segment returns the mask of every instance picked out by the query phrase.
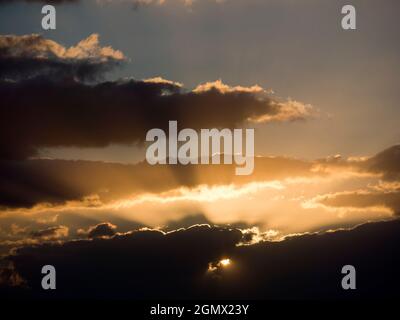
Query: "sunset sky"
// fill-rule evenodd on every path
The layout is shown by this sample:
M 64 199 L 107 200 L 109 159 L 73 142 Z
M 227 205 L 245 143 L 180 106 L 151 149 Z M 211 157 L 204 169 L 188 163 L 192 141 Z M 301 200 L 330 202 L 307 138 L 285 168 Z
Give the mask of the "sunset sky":
M 400 45 L 398 39 L 399 1 L 352 1 L 357 9 L 357 30 L 342 30 L 340 8 L 350 1 L 282 0 L 167 0 L 163 1 L 105 0 L 56 0 L 57 30 L 44 31 L 41 27 L 43 1 L 0 0 L 0 256 L 22 247 L 21 255 L 33 245 L 57 244 L 66 247 L 75 245 L 71 240 L 113 239 L 137 232 L 160 232 L 167 237 L 172 232 L 186 232 L 202 225 L 238 231 L 243 239 L 232 242 L 250 245 L 265 241 L 278 241 L 290 236 L 352 228 L 367 222 L 396 219 L 400 211 L 400 142 L 399 121 Z M 167 128 L 169 120 L 177 120 L 180 128 L 255 128 L 255 168 L 251 176 L 235 176 L 234 165 L 148 165 L 145 159 L 145 133 L 152 128 Z

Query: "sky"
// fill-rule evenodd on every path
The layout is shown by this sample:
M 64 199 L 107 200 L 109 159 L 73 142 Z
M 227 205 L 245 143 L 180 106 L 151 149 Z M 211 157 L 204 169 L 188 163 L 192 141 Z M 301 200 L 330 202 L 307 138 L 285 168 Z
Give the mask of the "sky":
M 282 250 L 296 256 L 287 238 L 300 237 L 294 241 L 307 251 L 315 245 L 307 241 L 309 234 L 322 234 L 328 245 L 350 240 L 352 236 L 341 232 L 369 222 L 389 221 L 372 227 L 362 226 L 353 233 L 368 238 L 369 233 L 383 234 L 383 228 L 398 228 L 397 224 L 385 224 L 397 219 L 400 211 L 400 173 L 399 116 L 400 51 L 397 14 L 400 4 L 396 1 L 352 1 L 357 11 L 357 30 L 341 29 L 341 7 L 349 1 L 283 0 L 196 0 L 192 1 L 66 0 L 57 3 L 57 29 L 46 31 L 41 28 L 41 0 L 0 0 L 0 175 L 0 256 L 15 252 L 14 267 L 19 276 L 6 277 L 8 271 L 0 271 L 0 284 L 20 279 L 37 280 L 26 267 L 32 250 L 45 259 L 58 251 L 78 253 L 87 250 L 81 243 L 87 243 L 95 250 L 108 250 L 107 244 L 129 251 L 130 240 L 138 244 L 138 255 L 148 259 L 146 248 L 173 243 L 177 250 L 193 250 L 175 244 L 176 238 L 188 239 L 196 248 L 215 233 L 215 247 L 198 259 L 200 265 L 186 266 L 194 272 L 210 270 L 217 279 L 228 252 L 249 267 L 267 242 L 282 243 Z M 147 131 L 153 128 L 168 128 L 168 120 L 177 120 L 180 128 L 255 128 L 255 169 L 250 176 L 235 176 L 235 165 L 149 165 L 145 159 Z M 177 296 L 190 289 L 182 287 Z M 255 297 L 261 288 L 253 288 Z M 208 279 L 204 284 L 209 295 Z M 145 292 L 150 298 L 154 291 Z M 150 238 L 148 244 L 141 236 Z
M 317 120 L 287 126 L 275 125 L 260 128 L 263 139 L 257 143 L 258 154 L 265 155 L 277 154 L 307 158 L 322 157 L 339 153 L 348 156 L 355 156 L 375 153 L 398 142 L 399 137 L 396 120 L 399 116 L 397 107 L 399 74 L 399 45 L 397 39 L 397 29 L 396 1 L 386 1 L 383 6 L 373 1 L 357 1 L 357 31 L 344 32 L 340 26 L 342 1 L 255 1 L 228 0 L 218 4 L 214 1 L 195 1 L 190 7 L 177 0 L 171 0 L 159 5 L 140 6 L 135 10 L 129 1 L 104 2 L 88 1 L 61 4 L 57 13 L 57 30 L 42 31 L 40 21 L 40 3 L 27 5 L 23 1 L 2 6 L 0 28 L 2 34 L 20 34 L 39 33 L 69 47 L 93 33 L 99 33 L 102 42 L 122 51 L 130 61 L 126 65 L 114 71 L 109 77 L 114 78 L 126 76 L 141 79 L 159 76 L 183 83 L 185 87 L 192 88 L 203 82 L 221 79 L 225 83 L 232 85 L 258 85 L 274 91 L 278 97 L 291 98 L 314 106 L 320 113 Z M 120 161 L 135 161 L 121 150 Z M 113 149 L 111 159 L 117 158 Z

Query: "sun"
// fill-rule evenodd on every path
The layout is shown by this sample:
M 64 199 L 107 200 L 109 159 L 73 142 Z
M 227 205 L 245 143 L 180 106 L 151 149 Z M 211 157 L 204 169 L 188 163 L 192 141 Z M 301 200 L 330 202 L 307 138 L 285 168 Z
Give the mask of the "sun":
M 231 260 L 227 258 L 228 259 L 223 259 L 219 261 L 219 264 L 224 267 L 226 267 L 230 265 L 231 264 Z

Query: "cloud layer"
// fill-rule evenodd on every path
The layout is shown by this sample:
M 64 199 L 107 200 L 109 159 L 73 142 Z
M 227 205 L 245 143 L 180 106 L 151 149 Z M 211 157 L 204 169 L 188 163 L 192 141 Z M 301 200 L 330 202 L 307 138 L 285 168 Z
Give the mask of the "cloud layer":
M 295 159 L 274 157 L 256 157 L 255 162 L 255 172 L 249 176 L 235 176 L 235 165 L 213 165 L 189 166 L 177 165 L 172 168 L 168 166 L 160 165 L 152 166 L 144 162 L 132 165 L 85 161 L 50 160 L 43 159 L 18 161 L 0 161 L 0 206 L 11 208 L 32 207 L 41 203 L 56 204 L 61 204 L 67 201 L 88 199 L 87 205 L 103 204 L 130 196 L 145 193 L 160 193 L 183 187 L 193 188 L 202 185 L 214 186 L 235 184 L 240 185 L 253 182 L 273 181 L 280 179 L 302 177 L 313 177 L 326 174 L 312 171 L 314 163 Z M 89 200 L 91 196 L 93 201 Z
M 152 230 L 136 231 L 106 239 L 84 240 L 22 248 L 7 259 L 13 262 L 14 268 L 3 269 L 3 295 L 8 293 L 8 298 L 12 297 L 9 285 L 16 285 L 15 279 L 25 279 L 27 286 L 18 286 L 21 293 L 33 298 L 46 297 L 50 294 L 40 288 L 41 267 L 51 261 L 57 268 L 57 290 L 51 293 L 51 297 L 75 298 L 129 298 L 152 299 L 206 298 L 243 299 L 319 299 L 336 298 L 347 299 L 396 297 L 400 283 L 398 249 L 400 222 L 396 220 L 391 222 L 366 224 L 350 231 L 341 231 L 320 235 L 306 235 L 289 238 L 280 242 L 262 242 L 249 246 L 236 246 L 244 240 L 245 234 L 239 230 L 201 225 L 168 233 Z M 357 290 L 343 290 L 340 285 L 342 267 L 350 263 L 357 267 Z M 225 267 L 218 261 L 230 258 L 231 264 Z M 218 266 L 210 269 L 209 265 Z
M 20 159 L 35 155 L 38 149 L 45 147 L 72 146 L 81 147 L 102 147 L 112 144 L 142 143 L 148 130 L 155 128 L 167 129 L 169 120 L 177 120 L 180 128 L 232 128 L 244 124 L 249 121 L 287 121 L 304 119 L 309 116 L 311 107 L 292 102 L 284 103 L 271 98 L 258 86 L 247 88 L 242 86 L 230 87 L 220 81 L 204 84 L 191 91 L 184 90 L 181 84 L 158 77 L 141 81 L 137 80 L 123 80 L 90 84 L 80 81 L 95 78 L 125 59 L 122 53 L 109 47 L 99 47 L 97 34 L 79 42 L 75 47 L 66 48 L 51 40 L 45 39 L 37 35 L 28 36 L 1 36 L 0 41 L 0 94 L 2 98 L 0 128 L 0 159 Z
M 400 144 L 389 148 L 369 158 L 362 161 L 358 161 L 357 165 L 360 171 L 378 175 L 380 179 L 379 183 L 369 185 L 365 188 L 356 190 L 336 192 L 318 196 L 313 199 L 313 203 L 321 204 L 329 208 L 335 208 L 344 210 L 386 208 L 390 210 L 396 215 L 400 214 Z

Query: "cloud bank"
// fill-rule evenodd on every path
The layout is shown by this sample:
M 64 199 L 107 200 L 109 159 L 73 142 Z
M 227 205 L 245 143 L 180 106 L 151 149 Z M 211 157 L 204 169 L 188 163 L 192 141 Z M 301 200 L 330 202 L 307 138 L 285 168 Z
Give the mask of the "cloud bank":
M 11 299 L 17 285 L 17 296 L 22 293 L 29 298 L 48 298 L 50 294 L 40 288 L 41 267 L 50 261 L 57 266 L 57 290 L 50 293 L 52 297 L 75 298 L 186 299 L 206 298 L 211 299 L 309 299 L 329 299 L 392 298 L 397 295 L 400 279 L 398 272 L 400 261 L 397 257 L 400 231 L 400 221 L 365 224 L 351 231 L 341 231 L 319 235 L 315 234 L 292 237 L 280 242 L 262 242 L 248 246 L 237 246 L 246 236 L 241 230 L 200 225 L 167 233 L 154 230 L 142 230 L 100 239 L 66 242 L 62 244 L 47 244 L 22 248 L 7 259 L 14 265 L 1 271 L 3 285 L 0 289 L 0 293 Z M 343 290 L 340 285 L 342 277 L 341 268 L 350 262 L 357 267 L 357 290 Z M 218 263 L 222 258 L 231 260 L 230 266 L 225 267 Z M 26 286 L 15 284 L 15 279 L 24 279 Z M 209 264 L 219 267 L 209 270 Z
M 27 36 L 0 36 L 0 94 L 2 98 L 0 126 L 0 159 L 23 159 L 36 154 L 38 149 L 46 147 L 71 146 L 80 147 L 102 147 L 112 144 L 122 144 L 143 143 L 147 131 L 153 128 L 167 129 L 169 120 L 177 120 L 181 128 L 233 128 L 244 124 L 249 121 L 259 122 L 268 121 L 287 121 L 304 119 L 310 116 L 311 107 L 291 102 L 285 103 L 277 101 L 266 94 L 257 86 L 247 88 L 242 86 L 230 87 L 219 81 L 201 85 L 193 90 L 185 90 L 180 83 L 169 81 L 159 77 L 145 80 L 135 80 L 131 79 L 88 84 L 82 80 L 94 79 L 125 59 L 121 52 L 110 47 L 99 47 L 98 35 L 92 35 L 71 48 L 66 48 L 55 42 L 36 35 Z

